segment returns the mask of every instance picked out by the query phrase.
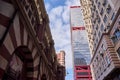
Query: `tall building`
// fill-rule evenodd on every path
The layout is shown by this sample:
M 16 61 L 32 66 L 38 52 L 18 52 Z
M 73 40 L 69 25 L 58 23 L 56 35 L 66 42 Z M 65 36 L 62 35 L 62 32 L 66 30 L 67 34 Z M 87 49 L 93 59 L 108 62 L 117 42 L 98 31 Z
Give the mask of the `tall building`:
M 58 54 L 57 52 L 57 59 L 59 64 L 63 66 L 65 66 L 65 51 L 61 50 Z
M 54 43 L 50 30 L 49 23 L 49 19 L 47 14 L 45 8 L 43 0 L 0 0 L 0 80 L 57 80 L 56 78 L 58 77 L 56 76 L 57 70 L 57 60 L 55 51 L 54 47 Z
M 92 57 L 91 63 L 91 67 L 93 75 L 94 80 L 120 80 L 120 55 L 119 57 L 120 51 L 120 16 L 120 0 L 80 0 L 83 11 L 85 23 L 88 35 L 89 43 L 90 48 Z
M 84 79 L 80 77 L 76 77 L 80 75 L 79 72 L 83 70 L 77 70 L 77 67 L 88 66 L 89 66 L 90 60 L 91 60 L 90 55 L 90 53 L 88 43 L 86 32 L 84 25 L 83 19 L 82 15 L 81 8 L 80 6 L 71 6 L 70 9 L 71 9 L 70 13 L 71 23 L 71 43 L 72 45 L 73 59 L 74 75 L 74 80 L 80 80 Z M 86 78 L 89 80 L 92 80 L 90 79 Z M 83 74 L 86 75 L 88 74 Z
M 57 57 L 58 63 L 57 70 L 58 72 L 57 71 L 58 77 L 57 75 L 57 80 L 65 80 L 66 73 L 65 64 L 65 51 L 61 50 L 58 54 L 57 52 Z

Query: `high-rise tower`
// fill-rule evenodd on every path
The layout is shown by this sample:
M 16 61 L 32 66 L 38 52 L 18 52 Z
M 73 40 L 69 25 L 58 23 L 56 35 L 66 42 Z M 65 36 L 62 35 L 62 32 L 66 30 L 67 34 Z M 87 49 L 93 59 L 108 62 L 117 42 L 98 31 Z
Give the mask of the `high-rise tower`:
M 81 10 L 80 6 L 71 6 L 70 19 L 71 17 L 71 41 L 73 54 L 73 58 L 74 72 L 74 78 L 75 80 L 79 80 L 82 79 L 80 80 L 86 79 L 91 80 L 91 76 L 88 76 L 90 71 L 90 69 L 88 68 L 85 69 L 88 71 L 87 73 L 84 68 L 83 70 L 83 66 L 85 66 L 89 65 L 90 61 L 90 55 L 88 43 L 85 29 L 83 19 Z M 83 73 L 86 72 L 85 74 Z

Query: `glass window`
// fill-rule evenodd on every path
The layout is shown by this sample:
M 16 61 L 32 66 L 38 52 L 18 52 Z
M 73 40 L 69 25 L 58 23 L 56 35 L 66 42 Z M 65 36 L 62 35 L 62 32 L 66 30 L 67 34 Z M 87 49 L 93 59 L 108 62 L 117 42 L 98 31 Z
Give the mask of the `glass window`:
M 105 58 L 107 64 L 109 65 L 110 63 L 110 61 L 107 55 Z
M 96 4 L 98 1 L 99 0 L 96 0 Z
M 120 39 L 120 30 L 118 28 L 115 32 L 115 35 L 118 40 Z
M 31 19 L 32 14 L 31 10 L 28 11 L 28 15 Z
M 105 15 L 103 20 L 105 24 L 107 21 L 107 16 Z
M 114 43 L 116 43 L 119 39 L 120 41 L 120 30 L 118 29 L 116 29 L 116 30 L 111 38 Z
M 120 58 L 120 46 L 117 51 L 117 52 Z
M 113 13 L 111 17 L 111 20 L 113 20 L 115 16 L 115 13 Z
M 102 22 L 101 21 L 100 16 L 98 19 L 98 23 Z
M 106 10 L 108 14 L 110 13 L 112 9 L 110 5 L 109 4 Z
M 103 6 L 106 6 L 107 2 L 107 0 L 104 0 L 103 2 Z
M 102 23 L 101 25 L 101 31 L 105 30 L 104 29 L 104 27 Z
M 96 6 L 94 5 L 93 7 L 93 11 L 95 11 L 96 10 Z
M 98 35 L 100 39 L 101 34 L 100 30 L 98 34 Z
M 100 8 L 100 2 L 98 2 L 98 8 Z
M 100 12 L 100 13 L 102 16 L 104 12 L 103 7 Z
M 98 24 L 96 27 L 96 30 L 98 30 Z

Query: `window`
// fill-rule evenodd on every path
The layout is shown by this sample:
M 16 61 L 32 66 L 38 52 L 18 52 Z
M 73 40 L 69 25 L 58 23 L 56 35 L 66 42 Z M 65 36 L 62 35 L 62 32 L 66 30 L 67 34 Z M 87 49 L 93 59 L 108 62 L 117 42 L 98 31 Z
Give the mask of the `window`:
M 31 21 L 32 25 L 33 25 L 35 21 L 33 17 L 32 17 Z
M 115 32 L 115 35 L 118 40 L 120 39 L 120 30 L 118 28 Z
M 118 23 L 120 26 L 120 19 L 119 17 Z M 120 27 L 119 28 L 120 30 Z
M 96 30 L 98 30 L 98 24 L 96 27 Z
M 92 18 L 94 18 L 94 12 L 92 15 Z
M 109 65 L 110 63 L 110 61 L 107 55 L 105 58 L 107 64 Z
M 100 8 L 100 2 L 98 2 L 98 8 Z
M 96 43 L 98 43 L 98 38 L 96 38 Z
M 101 57 L 102 57 L 103 59 L 104 55 L 103 51 L 101 51 L 99 52 Z
M 96 6 L 94 5 L 93 7 L 93 11 L 95 11 L 96 10 Z
M 99 0 L 96 0 L 96 4 L 98 1 Z
M 101 34 L 100 30 L 98 34 L 98 35 L 100 39 Z
M 88 75 L 88 72 L 77 72 L 77 75 Z
M 96 30 L 94 33 L 94 36 L 96 36 Z
M 100 16 L 98 19 L 98 23 L 102 22 L 101 21 Z
M 120 41 L 120 30 L 118 29 L 116 29 L 116 30 L 111 38 L 114 43 L 118 41 L 119 39 Z
M 110 27 L 110 23 L 108 23 L 107 28 L 108 30 Z
M 117 52 L 120 58 L 120 46 L 117 51 Z
M 107 21 L 107 16 L 105 15 L 103 20 L 105 24 Z
M 115 13 L 113 13 L 111 17 L 111 20 L 113 20 L 115 16 Z
M 28 15 L 31 19 L 32 14 L 31 10 L 29 10 Z
M 100 12 L 100 13 L 102 16 L 104 12 L 103 7 Z
M 104 29 L 104 27 L 102 23 L 101 25 L 101 31 L 105 30 Z
M 109 4 L 106 10 L 108 14 L 110 13 L 112 9 L 110 5 Z
M 106 6 L 107 2 L 107 0 L 104 0 L 103 2 L 103 6 Z

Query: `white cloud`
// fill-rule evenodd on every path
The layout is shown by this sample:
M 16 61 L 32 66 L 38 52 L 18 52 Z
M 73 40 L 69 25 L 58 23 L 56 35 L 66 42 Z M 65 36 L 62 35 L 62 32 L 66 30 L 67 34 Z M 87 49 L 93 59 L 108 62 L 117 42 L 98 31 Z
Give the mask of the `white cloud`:
M 68 0 L 64 3 L 68 6 L 80 5 L 80 0 Z
M 69 16 L 70 18 L 69 14 L 70 15 L 69 11 L 70 13 L 69 9 L 70 11 L 70 6 L 75 5 L 80 5 L 79 0 L 66 0 L 65 5 L 58 6 L 54 8 L 50 8 L 50 4 L 48 3 L 47 2 L 46 6 L 50 20 L 50 25 L 52 34 L 55 44 L 56 52 L 60 52 L 58 51 L 63 50 L 66 52 L 66 60 L 65 58 L 66 62 L 66 68 L 71 68 L 73 67 L 72 58 L 71 43 L 71 41 L 70 34 L 71 36 L 70 31 L 70 25 L 69 20 L 70 22 L 69 18 L 70 20 Z
M 48 3 L 45 3 L 46 10 L 49 11 L 51 7 L 52 6 Z

